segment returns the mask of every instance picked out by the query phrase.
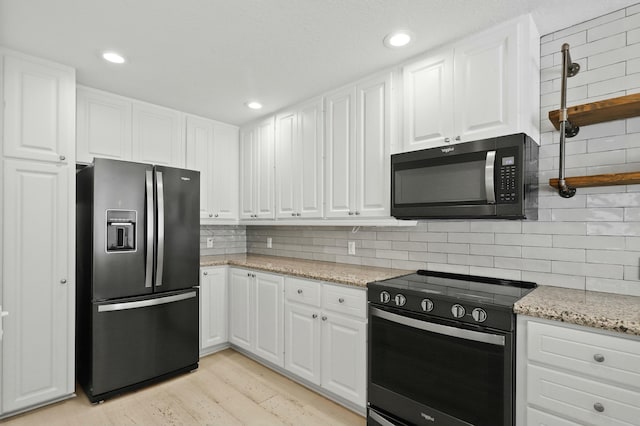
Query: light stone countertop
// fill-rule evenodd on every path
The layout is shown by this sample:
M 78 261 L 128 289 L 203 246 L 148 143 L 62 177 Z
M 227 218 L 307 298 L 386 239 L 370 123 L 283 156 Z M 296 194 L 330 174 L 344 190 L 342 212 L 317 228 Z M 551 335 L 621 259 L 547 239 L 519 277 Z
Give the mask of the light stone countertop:
M 640 336 L 640 297 L 547 286 L 540 286 L 518 301 L 514 307 L 514 312 L 517 314 L 559 321 L 631 335 Z
M 229 265 L 295 276 L 299 277 L 343 284 L 360 287 L 365 287 L 368 282 L 387 279 L 416 272 L 412 270 L 406 270 L 354 265 L 338 263 L 272 256 L 244 254 L 229 255 L 201 256 L 200 267 L 210 266 Z

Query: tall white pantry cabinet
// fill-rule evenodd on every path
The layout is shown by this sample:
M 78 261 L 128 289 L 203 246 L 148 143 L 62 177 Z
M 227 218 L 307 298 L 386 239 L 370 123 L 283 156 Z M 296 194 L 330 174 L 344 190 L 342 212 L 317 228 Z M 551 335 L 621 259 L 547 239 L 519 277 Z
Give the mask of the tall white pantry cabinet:
M 2 147 L 0 173 L 2 177 L 0 201 L 1 214 L 0 239 L 1 278 L 0 285 L 0 334 L 0 417 L 71 396 L 74 392 L 75 264 L 75 71 L 71 68 L 0 48 L 3 110 L 1 115 Z

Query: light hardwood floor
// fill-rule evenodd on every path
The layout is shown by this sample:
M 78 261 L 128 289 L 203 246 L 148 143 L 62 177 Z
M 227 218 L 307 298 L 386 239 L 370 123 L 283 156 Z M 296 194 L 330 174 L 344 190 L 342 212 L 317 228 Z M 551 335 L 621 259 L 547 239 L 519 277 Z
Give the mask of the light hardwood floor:
M 198 370 L 132 393 L 128 393 L 97 405 L 91 405 L 81 389 L 77 389 L 78 397 L 2 421 L 2 425 L 45 425 L 49 426 L 66 425 L 201 425 L 365 425 L 364 418 L 321 396 L 233 350 L 228 349 L 201 359 Z

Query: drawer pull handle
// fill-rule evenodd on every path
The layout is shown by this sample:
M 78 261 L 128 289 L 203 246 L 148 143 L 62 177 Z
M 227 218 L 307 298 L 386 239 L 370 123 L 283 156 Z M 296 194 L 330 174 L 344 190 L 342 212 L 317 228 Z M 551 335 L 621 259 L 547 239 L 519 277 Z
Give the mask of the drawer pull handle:
M 340 304 L 344 303 L 345 299 L 344 298 L 340 298 L 338 299 L 339 303 L 342 303 Z
M 603 362 L 604 362 L 605 358 L 602 354 L 595 354 L 593 358 L 594 358 L 595 361 L 600 363 Z
M 604 406 L 600 403 L 598 402 L 594 404 L 594 409 L 598 412 L 604 412 Z
M 319 316 L 316 314 L 312 314 L 312 318 L 315 319 Z
M 298 294 L 302 294 L 303 292 L 303 290 L 302 289 L 298 289 L 297 292 Z

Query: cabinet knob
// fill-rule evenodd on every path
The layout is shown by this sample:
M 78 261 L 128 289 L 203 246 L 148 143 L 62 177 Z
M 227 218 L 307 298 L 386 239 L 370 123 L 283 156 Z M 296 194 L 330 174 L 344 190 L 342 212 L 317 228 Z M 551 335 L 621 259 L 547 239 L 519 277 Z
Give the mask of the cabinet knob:
M 297 213 L 297 216 L 301 216 L 301 213 Z
M 593 405 L 594 409 L 598 412 L 603 412 L 604 410 L 604 405 L 598 402 Z
M 209 216 L 210 217 L 214 216 L 210 213 Z
M 249 273 L 246 274 L 248 275 L 246 276 L 251 277 L 251 274 Z
M 340 304 L 344 303 L 345 299 L 344 301 L 344 298 L 340 298 L 338 299 L 339 303 L 342 303 Z
M 444 139 L 445 144 L 446 143 L 450 143 L 451 141 L 451 139 L 447 137 Z
M 257 276 L 254 274 L 252 274 L 252 277 L 254 278 Z
M 360 215 L 360 212 L 358 211 L 355 212 L 356 215 Z
M 67 158 L 63 155 L 60 155 L 59 157 L 60 161 L 65 161 L 66 159 Z
M 207 276 L 205 275 L 208 275 L 208 272 L 205 271 L 204 270 L 203 275 Z
M 353 215 L 354 213 L 350 211 L 349 210 L 348 215 Z
M 213 216 L 217 218 L 217 217 L 220 215 L 216 213 L 216 214 Z
M 456 136 L 455 139 L 457 141 L 461 141 L 461 137 L 460 136 Z
M 593 357 L 595 361 L 600 363 L 603 362 L 604 362 L 605 358 L 602 354 L 595 354 Z
M 318 315 L 314 313 L 312 316 L 313 319 L 315 319 L 319 316 Z
M 303 292 L 303 290 L 302 289 L 298 289 L 297 292 L 298 294 L 302 294 Z
M 66 284 L 67 282 L 67 280 L 63 278 L 63 279 L 60 280 L 61 285 L 62 284 Z
M 291 216 L 296 216 L 296 213 L 293 213 L 292 211 Z
M 327 317 L 326 316 L 322 316 L 322 320 L 325 321 L 327 320 Z

